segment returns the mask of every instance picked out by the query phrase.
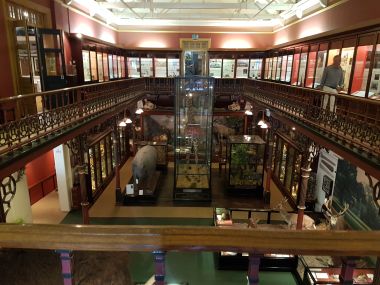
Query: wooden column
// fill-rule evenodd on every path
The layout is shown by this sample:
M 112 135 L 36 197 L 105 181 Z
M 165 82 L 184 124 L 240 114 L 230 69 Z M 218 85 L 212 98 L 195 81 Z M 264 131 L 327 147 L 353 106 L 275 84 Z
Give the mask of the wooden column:
M 82 200 L 81 204 L 82 212 L 82 218 L 83 224 L 89 224 L 89 205 L 90 207 L 88 200 L 87 189 L 86 180 L 87 166 L 88 165 L 84 164 L 80 166 L 79 167 L 79 172 L 78 170 L 79 175 L 81 194 Z
M 346 257 L 342 259 L 344 260 L 343 261 L 340 276 L 339 275 L 340 283 L 342 285 L 352 285 L 353 283 L 353 274 L 355 267 L 355 258 L 351 257 Z
M 310 166 L 311 162 L 308 159 L 308 155 L 304 154 L 302 159 L 303 161 L 301 169 L 301 185 L 300 190 L 299 205 L 297 206 L 298 210 L 297 223 L 296 229 L 298 230 L 302 230 L 303 221 L 305 206 L 307 189 L 308 187 L 308 182 L 310 175 L 311 170 Z
M 249 285 L 255 285 L 259 284 L 259 272 L 260 260 L 261 256 L 257 254 L 253 253 L 250 253 L 249 256 L 248 275 L 248 277 Z
M 268 130 L 267 146 L 267 150 L 266 169 L 266 179 L 263 198 L 264 198 L 264 203 L 269 204 L 270 204 L 270 187 L 272 172 L 271 166 L 272 162 L 273 144 L 273 133 L 271 129 Z
M 155 277 L 155 285 L 164 285 L 165 283 L 165 260 L 166 252 L 162 251 L 154 251 L 153 253 L 154 257 Z
M 376 268 L 375 266 L 374 276 L 373 285 L 380 285 L 380 257 L 377 257 Z
M 73 258 L 72 251 L 68 250 L 56 250 L 57 253 L 59 253 L 61 262 L 61 269 L 63 280 L 63 284 L 66 285 L 74 285 L 73 272 Z
M 1 193 L 0 194 L 0 223 L 6 223 L 6 217 L 4 209 L 3 200 Z
M 120 138 L 117 125 L 116 127 L 115 125 L 113 132 L 114 156 L 115 154 L 115 169 L 114 167 L 115 175 L 115 190 L 116 200 L 116 204 L 122 204 L 122 197 L 120 183 L 120 151 L 119 153 Z

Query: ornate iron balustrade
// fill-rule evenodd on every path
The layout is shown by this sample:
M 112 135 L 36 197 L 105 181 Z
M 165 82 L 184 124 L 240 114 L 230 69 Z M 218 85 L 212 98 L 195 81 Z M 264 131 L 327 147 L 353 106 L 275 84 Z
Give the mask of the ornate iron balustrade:
M 117 105 L 128 102 L 132 99 L 145 94 L 145 85 L 143 79 L 130 79 L 98 84 L 94 84 L 39 93 L 24 95 L 2 99 L 0 103 L 10 103 L 14 102 L 16 106 L 22 107 L 25 102 L 35 102 L 39 100 L 41 103 L 41 111 L 33 114 L 29 113 L 23 118 L 19 120 L 6 123 L 0 126 L 0 155 L 8 154 L 25 146 L 37 142 L 42 138 L 90 119 L 95 116 L 110 111 Z
M 269 82 L 253 80 L 246 80 L 244 84 L 244 96 L 264 106 L 276 111 L 294 122 L 302 124 L 315 131 L 326 139 L 332 141 L 344 148 L 346 148 L 360 156 L 367 161 L 376 165 L 380 165 L 380 102 L 375 100 L 362 99 L 346 95 L 331 94 L 317 90 L 303 88 Z

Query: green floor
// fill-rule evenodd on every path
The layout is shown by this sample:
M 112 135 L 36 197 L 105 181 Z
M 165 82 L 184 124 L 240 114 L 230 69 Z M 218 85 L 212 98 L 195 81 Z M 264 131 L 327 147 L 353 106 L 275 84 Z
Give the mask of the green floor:
M 191 285 L 222 285 L 247 284 L 246 271 L 228 271 L 215 269 L 213 252 L 168 252 L 166 258 L 166 281 L 171 284 L 177 284 L 181 282 L 187 282 Z M 91 218 L 91 224 L 122 225 L 186 225 L 203 226 L 212 225 L 212 219 L 174 218 Z M 129 268 L 134 282 L 144 283 L 152 276 L 154 271 L 153 264 L 153 257 L 152 253 L 132 252 L 129 255 Z M 296 285 L 297 283 L 291 273 L 285 272 L 260 272 L 260 285 Z M 75 211 L 68 214 L 62 222 L 64 224 L 76 224 L 82 222 L 80 211 Z

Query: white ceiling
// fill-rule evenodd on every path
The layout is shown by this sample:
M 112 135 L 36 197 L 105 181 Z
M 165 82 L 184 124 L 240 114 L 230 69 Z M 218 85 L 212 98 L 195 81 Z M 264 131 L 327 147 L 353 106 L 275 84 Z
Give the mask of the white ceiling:
M 334 1 L 322 0 L 199 0 L 195 1 L 183 0 L 71 0 L 64 0 L 70 2 L 71 6 L 76 6 L 93 17 L 113 25 L 119 29 L 127 28 L 133 26 L 142 26 L 146 28 L 150 26 L 198 27 L 202 26 L 207 27 L 233 27 L 252 28 L 252 31 L 265 29 L 270 30 L 283 26 L 324 8 Z

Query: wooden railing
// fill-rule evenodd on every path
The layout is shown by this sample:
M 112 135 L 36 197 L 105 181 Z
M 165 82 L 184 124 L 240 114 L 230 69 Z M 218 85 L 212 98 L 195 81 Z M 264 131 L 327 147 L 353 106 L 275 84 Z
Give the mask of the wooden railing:
M 151 252 L 155 255 L 159 254 L 161 258 L 156 258 L 156 284 L 164 284 L 165 273 L 163 264 L 165 252 L 170 251 L 220 251 L 249 252 L 251 260 L 248 273 L 250 284 L 258 284 L 258 263 L 262 254 L 269 253 L 345 256 L 380 256 L 380 231 L 318 231 L 272 230 L 236 228 L 155 226 L 100 226 L 66 225 L 23 225 L 1 224 L 0 229 L 0 247 L 7 248 L 25 248 L 59 250 L 60 252 L 76 250 L 103 251 L 134 251 Z

